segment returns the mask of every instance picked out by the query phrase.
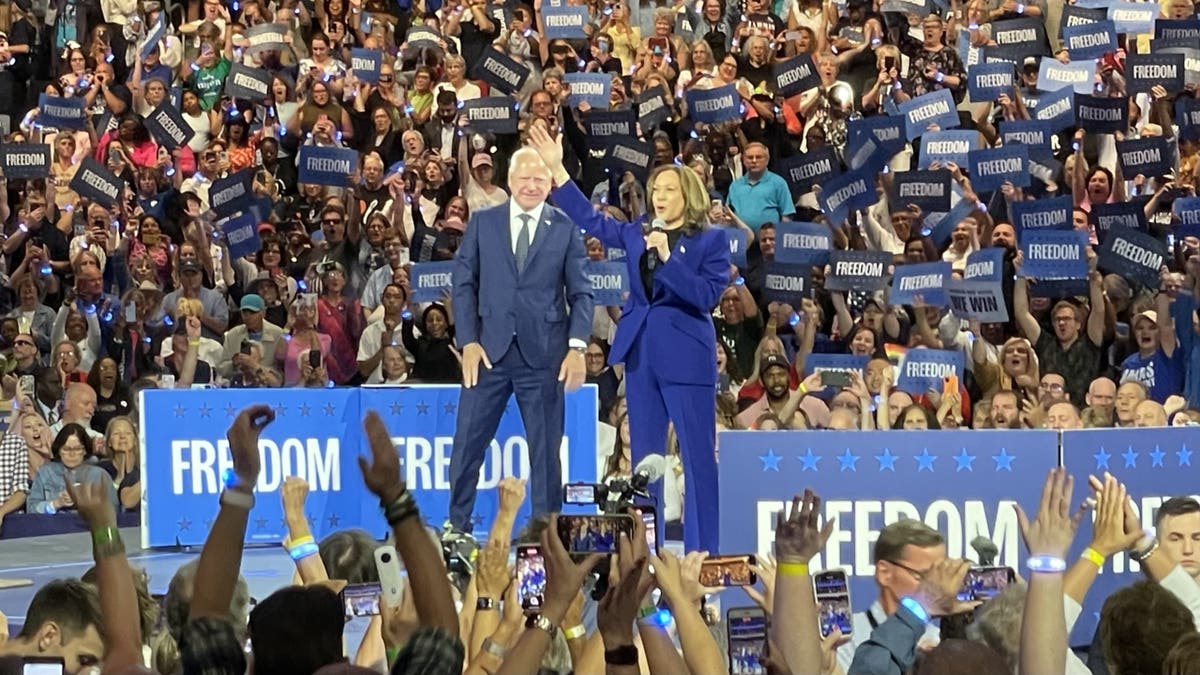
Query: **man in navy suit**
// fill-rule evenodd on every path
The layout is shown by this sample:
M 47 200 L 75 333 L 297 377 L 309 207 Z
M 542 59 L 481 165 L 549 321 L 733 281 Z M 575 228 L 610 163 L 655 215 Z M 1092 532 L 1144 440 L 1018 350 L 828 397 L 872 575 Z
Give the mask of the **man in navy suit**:
M 584 353 L 590 332 L 594 306 L 590 283 L 584 271 L 586 252 L 580 230 L 563 212 L 545 203 L 552 186 L 550 171 L 535 150 L 523 148 L 512 154 L 509 172 L 510 200 L 502 205 L 473 213 L 457 253 L 453 282 L 453 306 L 457 341 L 462 351 L 463 384 L 449 470 L 451 486 L 450 525 L 458 531 L 469 533 L 480 470 L 510 395 L 515 393 L 526 431 L 530 464 L 531 503 L 534 517 L 558 510 L 561 505 L 561 468 L 559 455 L 564 423 L 564 393 L 579 389 L 586 376 Z

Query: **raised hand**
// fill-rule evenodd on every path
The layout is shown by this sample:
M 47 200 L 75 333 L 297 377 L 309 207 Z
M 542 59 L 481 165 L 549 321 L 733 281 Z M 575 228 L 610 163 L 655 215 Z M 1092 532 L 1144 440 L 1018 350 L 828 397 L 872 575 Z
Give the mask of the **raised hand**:
M 306 480 L 297 476 L 290 476 L 285 479 L 281 489 L 281 498 L 284 512 L 286 516 L 303 515 L 307 496 L 310 488 Z
M 358 461 L 366 486 L 386 504 L 393 503 L 405 491 L 405 485 L 400 475 L 399 456 L 388 432 L 377 412 L 371 410 L 365 417 L 364 424 L 372 454 L 372 459 L 360 456 Z
M 546 613 L 550 613 L 548 608 L 557 607 L 564 611 L 568 608 L 594 567 L 605 555 L 597 553 L 590 554 L 579 563 L 574 563 L 558 535 L 558 515 L 554 514 L 541 536 L 541 543 L 546 571 L 546 584 L 544 593 Z
M 500 498 L 500 510 L 505 513 L 514 514 L 519 510 L 525 499 L 526 495 L 526 480 L 513 477 L 506 477 L 501 480 L 498 486 Z
M 944 616 L 969 611 L 974 603 L 960 602 L 956 597 L 970 567 L 970 561 L 947 559 L 933 565 L 928 572 L 923 573 L 917 592 L 912 597 L 932 616 Z
M 258 443 L 260 434 L 275 418 L 275 410 L 269 406 L 261 404 L 245 408 L 239 414 L 227 432 L 227 439 L 233 459 L 234 470 L 239 480 L 239 484 L 252 487 L 257 481 L 261 464 Z
M 109 499 L 108 490 L 104 482 L 75 483 L 73 471 L 67 475 L 66 490 L 81 516 L 93 531 L 104 528 L 116 526 L 116 513 L 112 503 Z
M 506 542 L 499 539 L 493 538 L 479 551 L 476 567 L 476 581 L 479 597 L 483 598 L 498 599 L 502 596 L 512 580 L 512 573 L 507 565 L 509 548 Z
M 823 528 L 819 527 L 820 507 L 821 499 L 810 489 L 806 488 L 802 497 L 798 495 L 793 498 L 790 514 L 786 508 L 779 513 L 775 533 L 775 555 L 778 562 L 807 564 L 825 545 L 833 530 L 836 519 L 827 520 Z
M 1073 518 L 1070 514 L 1074 479 L 1062 468 L 1055 468 L 1048 473 L 1044 486 L 1039 509 L 1032 523 L 1019 504 L 1014 504 L 1020 528 L 1027 547 L 1032 556 L 1046 555 L 1064 559 L 1073 540 L 1081 514 Z
M 1095 510 L 1096 515 L 1093 527 L 1093 536 L 1089 547 L 1106 558 L 1134 546 L 1143 535 L 1142 531 L 1135 529 L 1131 532 L 1127 532 L 1125 526 L 1125 506 L 1128 500 L 1125 486 L 1121 484 L 1110 474 L 1106 474 L 1100 491 Z

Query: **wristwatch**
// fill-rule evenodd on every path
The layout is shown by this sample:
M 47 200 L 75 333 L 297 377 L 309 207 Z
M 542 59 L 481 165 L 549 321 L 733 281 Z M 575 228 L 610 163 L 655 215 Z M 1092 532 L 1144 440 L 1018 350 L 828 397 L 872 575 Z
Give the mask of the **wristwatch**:
M 542 614 L 531 615 L 526 627 L 538 628 L 546 632 L 553 639 L 557 636 L 558 628 L 552 621 Z
M 497 604 L 495 599 L 488 597 L 478 597 L 476 605 L 476 610 L 493 610 L 497 608 Z

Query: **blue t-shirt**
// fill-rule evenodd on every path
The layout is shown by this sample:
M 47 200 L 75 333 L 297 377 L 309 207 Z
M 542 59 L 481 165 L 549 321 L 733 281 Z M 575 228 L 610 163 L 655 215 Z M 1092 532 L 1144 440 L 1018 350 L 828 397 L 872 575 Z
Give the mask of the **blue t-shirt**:
M 1183 383 L 1183 351 L 1177 346 L 1172 357 L 1168 358 L 1159 347 L 1150 357 L 1143 357 L 1137 352 L 1129 355 L 1122 364 L 1122 373 L 1121 382 L 1134 381 L 1142 383 L 1148 390 L 1150 399 L 1163 404 L 1169 396 L 1182 393 Z
M 729 189 L 728 202 L 740 219 L 756 232 L 765 222 L 778 223 L 782 218 L 795 213 L 795 208 L 788 185 L 782 177 L 767 170 L 758 181 L 752 184 L 747 176 L 743 176 L 732 183 Z

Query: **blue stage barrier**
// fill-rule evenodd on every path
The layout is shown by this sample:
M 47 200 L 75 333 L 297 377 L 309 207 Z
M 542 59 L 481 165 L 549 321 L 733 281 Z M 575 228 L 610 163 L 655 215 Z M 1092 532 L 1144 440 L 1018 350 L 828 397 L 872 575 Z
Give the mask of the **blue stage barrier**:
M 246 535 L 247 544 L 274 544 L 286 535 L 279 491 L 285 478 L 294 474 L 309 481 L 308 518 L 317 539 L 339 529 L 361 527 L 380 537 L 387 530 L 376 499 L 363 485 L 356 457 L 369 451 L 360 421 L 367 410 L 377 410 L 387 425 L 400 454 L 402 474 L 428 522 L 439 528 L 448 515 L 449 491 L 448 470 L 460 388 L 455 385 L 420 385 L 396 387 L 293 389 L 148 390 L 141 392 L 142 466 L 143 477 L 142 542 L 145 548 L 203 544 L 217 512 L 222 472 L 232 464 L 225 433 L 239 411 L 250 404 L 267 403 L 276 410 L 276 419 L 259 440 L 263 466 Z M 528 460 L 519 411 L 514 398 L 509 404 L 482 469 L 474 525 L 477 534 L 485 534 L 497 509 L 498 497 L 495 487 L 502 476 L 528 477 Z M 598 413 L 596 386 L 590 385 L 567 397 L 562 457 L 565 481 L 596 481 L 596 433 Z M 527 502 L 518 520 L 517 528 L 529 517 Z
M 1036 511 L 1047 471 L 1059 463 L 1058 434 L 1052 431 L 788 431 L 768 432 L 726 431 L 719 434 L 721 554 L 772 552 L 775 520 L 785 501 L 811 486 L 822 498 L 825 518 L 837 518 L 836 528 L 824 552 L 812 560 L 811 569 L 842 568 L 850 575 L 853 610 L 864 611 L 878 597 L 871 554 L 880 530 L 887 524 L 906 517 L 920 519 L 946 536 L 949 557 L 978 558 L 968 543 L 978 535 L 992 539 L 1000 549 L 997 563 L 1021 570 L 1025 554 L 1012 504 L 1019 502 L 1028 514 Z
M 1089 474 L 1100 476 L 1107 470 L 1127 486 L 1143 528 L 1153 533 L 1158 506 L 1172 496 L 1195 496 L 1199 493 L 1194 466 L 1200 466 L 1200 454 L 1192 456 L 1200 447 L 1200 434 L 1192 427 L 1150 429 L 1095 429 L 1063 432 L 1063 463 L 1076 481 L 1075 498 L 1080 502 L 1087 494 L 1087 478 Z M 1106 598 L 1116 590 L 1143 578 L 1139 565 L 1122 552 L 1108 560 L 1086 597 L 1082 613 L 1071 635 L 1071 644 L 1089 644 L 1099 620 L 1099 614 Z M 1092 518 L 1086 518 L 1080 527 L 1068 561 L 1072 561 L 1080 555 L 1092 538 Z

